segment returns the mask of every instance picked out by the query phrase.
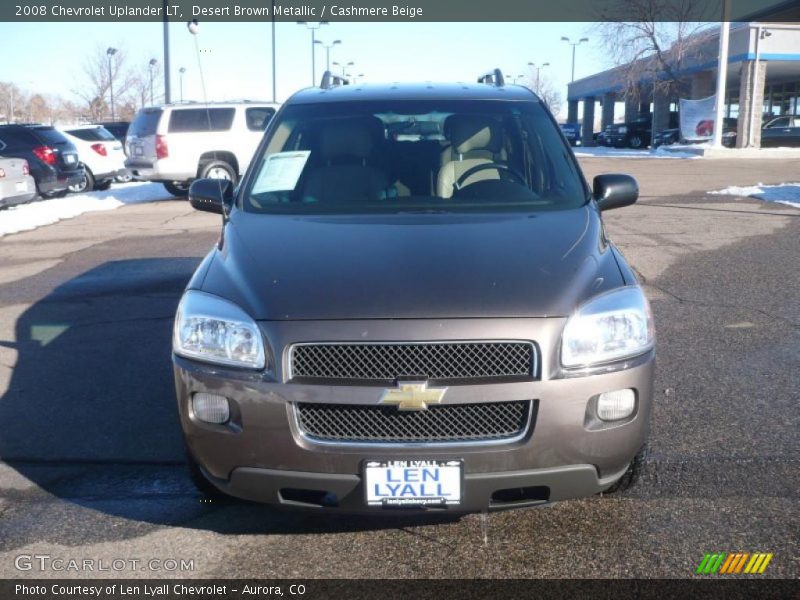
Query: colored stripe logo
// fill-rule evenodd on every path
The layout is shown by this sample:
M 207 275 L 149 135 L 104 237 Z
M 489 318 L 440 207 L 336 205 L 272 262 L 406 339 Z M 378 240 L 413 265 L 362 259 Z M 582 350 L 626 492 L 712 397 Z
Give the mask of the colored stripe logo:
M 729 553 L 706 553 L 703 559 L 696 570 L 696 574 L 762 574 L 766 569 L 773 556 L 773 553 L 749 553 L 745 552 Z

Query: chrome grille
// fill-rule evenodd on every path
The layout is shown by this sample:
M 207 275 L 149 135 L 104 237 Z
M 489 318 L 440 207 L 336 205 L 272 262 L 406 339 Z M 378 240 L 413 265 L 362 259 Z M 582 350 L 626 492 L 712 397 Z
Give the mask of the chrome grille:
M 536 355 L 533 344 L 529 342 L 439 342 L 433 343 L 362 343 L 302 344 L 294 345 L 291 350 L 291 378 L 305 380 L 335 380 L 392 382 L 399 378 L 444 382 L 463 380 L 492 380 L 529 379 L 534 375 Z
M 453 405 L 437 405 L 421 411 L 401 411 L 394 407 L 385 406 L 307 403 L 295 404 L 297 423 L 301 433 L 313 440 L 345 443 L 349 442 L 376 443 L 418 443 L 496 441 L 509 440 L 524 435 L 531 416 L 531 402 L 527 400 Z

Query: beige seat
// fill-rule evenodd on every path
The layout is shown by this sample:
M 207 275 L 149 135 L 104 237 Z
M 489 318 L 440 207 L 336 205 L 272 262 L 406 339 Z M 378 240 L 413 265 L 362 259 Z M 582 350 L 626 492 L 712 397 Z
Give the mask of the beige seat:
M 442 160 L 437 182 L 437 194 L 444 198 L 452 197 L 454 185 L 466 171 L 478 165 L 502 161 L 502 130 L 499 122 L 491 118 L 474 115 L 451 115 L 444 122 L 444 133 L 451 144 L 442 152 Z M 471 176 L 465 184 L 483 180 L 499 179 L 499 173 L 492 169 L 485 169 Z
M 319 150 L 323 163 L 310 173 L 303 191 L 303 202 L 340 203 L 353 203 L 370 202 L 386 198 L 388 182 L 384 171 L 368 162 L 373 156 L 380 124 L 371 119 L 352 118 L 339 120 L 324 127 L 320 135 Z

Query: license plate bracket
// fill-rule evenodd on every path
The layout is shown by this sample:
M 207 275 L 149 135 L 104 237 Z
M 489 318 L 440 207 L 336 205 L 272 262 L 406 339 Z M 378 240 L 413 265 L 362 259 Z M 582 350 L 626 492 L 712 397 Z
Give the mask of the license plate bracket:
M 362 465 L 366 505 L 376 507 L 440 507 L 457 506 L 461 504 L 463 493 L 463 460 L 459 459 L 439 460 L 429 459 L 404 459 L 400 460 L 365 460 Z

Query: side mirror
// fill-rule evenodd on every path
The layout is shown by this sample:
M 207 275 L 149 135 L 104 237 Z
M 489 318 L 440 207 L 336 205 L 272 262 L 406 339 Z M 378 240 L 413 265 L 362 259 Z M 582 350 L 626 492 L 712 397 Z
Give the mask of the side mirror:
M 197 210 L 215 213 L 223 215 L 228 213 L 233 202 L 233 186 L 231 181 L 222 179 L 216 179 L 206 178 L 196 180 L 191 184 L 188 195 L 190 203 Z
M 633 177 L 623 174 L 603 174 L 595 177 L 593 183 L 593 195 L 597 203 L 599 210 L 603 211 L 631 205 L 637 201 L 639 192 L 637 182 Z

